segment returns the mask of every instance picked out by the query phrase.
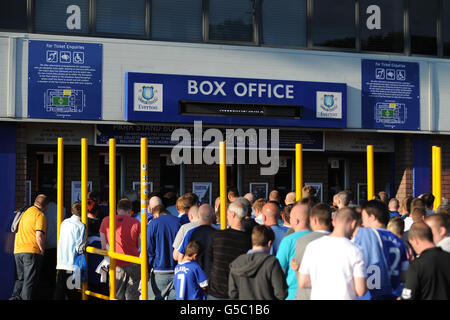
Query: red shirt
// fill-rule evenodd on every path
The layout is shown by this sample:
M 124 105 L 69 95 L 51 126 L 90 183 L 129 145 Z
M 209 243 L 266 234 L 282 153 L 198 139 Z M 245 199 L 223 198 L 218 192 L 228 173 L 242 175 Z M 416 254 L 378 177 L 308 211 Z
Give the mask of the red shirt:
M 140 240 L 140 223 L 137 219 L 124 215 L 116 215 L 116 231 L 115 235 L 116 241 L 116 252 L 119 253 L 136 256 L 140 256 L 138 244 Z M 107 242 L 109 243 L 109 217 L 105 217 L 101 223 L 100 232 L 105 234 Z M 125 261 L 116 260 L 116 266 L 121 267 L 132 264 Z

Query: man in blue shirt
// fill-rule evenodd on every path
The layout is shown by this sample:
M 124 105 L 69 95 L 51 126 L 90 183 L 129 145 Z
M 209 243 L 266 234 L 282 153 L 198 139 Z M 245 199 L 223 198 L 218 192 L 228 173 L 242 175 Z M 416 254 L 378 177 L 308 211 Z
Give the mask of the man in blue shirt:
M 186 247 L 186 251 L 181 262 L 176 266 L 174 276 L 174 286 L 176 294 L 176 300 L 206 300 L 206 296 L 205 291 L 207 287 L 208 283 L 207 277 L 196 260 L 198 255 L 201 251 L 199 242 L 194 241 L 190 241 Z
M 282 239 L 277 252 L 276 257 L 279 261 L 282 268 L 286 275 L 286 280 L 288 287 L 288 295 L 286 300 L 293 300 L 296 294 L 298 281 L 297 280 L 296 271 L 293 270 L 290 265 L 291 260 L 295 257 L 295 252 L 297 239 L 311 232 L 309 228 L 309 213 L 310 209 L 308 205 L 304 204 L 297 204 L 292 209 L 290 213 L 290 222 L 294 233 L 287 236 Z
M 175 293 L 173 287 L 173 278 L 176 262 L 173 258 L 172 253 L 172 245 L 180 226 L 180 219 L 174 216 L 169 211 L 162 209 L 158 217 L 150 221 L 147 228 L 147 241 L 149 265 L 149 270 L 153 269 L 148 282 L 148 291 L 150 300 L 161 300 L 166 299 L 175 300 Z
M 272 245 L 270 250 L 270 254 L 276 256 L 279 246 L 287 230 L 281 226 L 279 226 L 277 218 L 279 217 L 280 213 L 279 206 L 272 202 L 267 202 L 264 206 L 262 210 L 263 220 L 264 224 L 272 229 L 275 235 L 275 238 Z
M 362 247 L 367 269 L 367 286 L 369 290 L 367 294 L 360 299 L 383 300 L 391 300 L 396 298 L 399 291 L 399 288 L 404 279 L 408 265 L 407 253 L 404 241 L 386 229 L 387 224 L 389 220 L 389 212 L 387 206 L 383 203 L 377 200 L 371 200 L 362 206 L 362 222 L 363 226 L 357 232 L 353 240 L 354 243 Z
M 389 208 L 389 212 L 390 218 L 397 217 L 401 217 L 401 216 L 398 210 L 399 210 L 399 203 L 398 199 L 394 198 L 390 199 L 388 207 Z

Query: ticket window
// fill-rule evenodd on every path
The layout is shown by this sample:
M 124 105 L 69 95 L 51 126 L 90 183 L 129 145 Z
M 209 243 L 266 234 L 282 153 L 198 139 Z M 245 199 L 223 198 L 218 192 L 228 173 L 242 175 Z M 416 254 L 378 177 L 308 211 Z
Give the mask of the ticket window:
M 34 189 L 32 186 L 32 189 L 35 197 L 38 194 L 44 194 L 48 195 L 53 196 L 56 190 L 57 176 L 57 157 L 56 153 L 52 152 L 37 152 L 36 164 L 35 181 Z
M 344 190 L 347 186 L 346 167 L 346 163 L 345 159 L 329 159 L 328 162 L 328 203 L 332 203 L 334 195 L 340 191 Z
M 105 153 L 104 154 L 100 154 L 99 159 L 99 170 L 100 190 L 94 190 L 100 197 L 100 203 L 109 203 L 109 154 Z M 122 168 L 121 164 L 122 160 L 122 156 L 116 153 L 116 198 L 120 200 L 120 195 L 123 194 L 120 186 L 122 185 Z
M 170 155 L 160 155 L 160 184 L 162 193 L 170 192 L 174 192 L 180 195 L 180 165 L 177 165 L 172 162 Z

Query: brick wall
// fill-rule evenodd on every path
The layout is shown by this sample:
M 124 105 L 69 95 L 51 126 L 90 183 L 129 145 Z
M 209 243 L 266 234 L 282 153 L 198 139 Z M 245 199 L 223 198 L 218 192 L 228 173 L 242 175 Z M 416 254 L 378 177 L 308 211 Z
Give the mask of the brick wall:
M 15 195 L 16 209 L 26 204 L 26 191 L 27 169 L 27 164 L 28 166 L 27 157 L 27 147 L 25 141 L 25 124 L 17 124 L 16 129 L 16 176 Z

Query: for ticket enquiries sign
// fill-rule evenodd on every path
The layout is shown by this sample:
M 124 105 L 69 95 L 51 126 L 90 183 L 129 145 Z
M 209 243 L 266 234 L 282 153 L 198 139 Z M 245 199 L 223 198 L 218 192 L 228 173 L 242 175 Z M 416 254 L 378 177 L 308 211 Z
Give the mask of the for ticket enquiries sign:
M 347 87 L 345 83 L 314 82 L 264 79 L 238 78 L 207 76 L 141 73 L 127 72 L 125 94 L 126 121 L 164 122 L 175 123 L 192 123 L 196 121 L 201 121 L 206 124 L 272 126 L 345 128 L 347 116 Z
M 28 67 L 28 118 L 82 120 L 102 120 L 102 44 L 91 43 L 58 42 L 29 40 L 28 45 L 29 54 Z
M 362 76 L 362 93 L 361 97 L 362 111 L 362 127 L 370 129 L 415 130 L 420 130 L 420 91 L 419 64 L 411 62 L 402 62 L 379 60 L 369 60 L 363 59 L 361 64 Z

